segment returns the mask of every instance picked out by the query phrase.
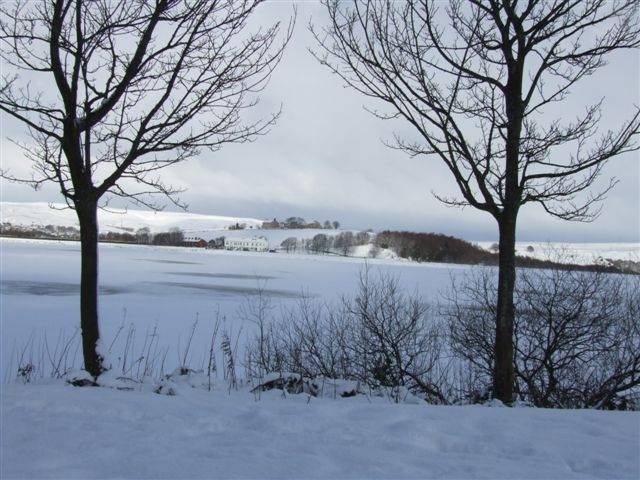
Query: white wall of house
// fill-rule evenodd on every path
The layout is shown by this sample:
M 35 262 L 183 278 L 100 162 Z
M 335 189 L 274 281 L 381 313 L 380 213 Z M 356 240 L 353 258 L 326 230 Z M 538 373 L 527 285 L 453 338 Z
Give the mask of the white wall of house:
M 225 238 L 225 244 L 224 248 L 227 250 L 237 250 L 262 251 L 267 251 L 269 247 L 268 240 L 264 237 L 255 237 L 253 238 Z

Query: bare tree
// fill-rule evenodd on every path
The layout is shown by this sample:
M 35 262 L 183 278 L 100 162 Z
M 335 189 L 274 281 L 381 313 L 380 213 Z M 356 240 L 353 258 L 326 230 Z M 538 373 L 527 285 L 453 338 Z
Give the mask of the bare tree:
M 515 289 L 514 357 L 517 395 L 520 399 L 544 408 L 588 408 L 623 409 L 632 407 L 634 394 L 640 383 L 640 277 L 633 275 L 619 275 L 563 269 L 558 265 L 549 269 L 523 269 L 518 276 Z M 490 382 L 494 354 L 496 289 L 495 280 L 486 269 L 474 271 L 459 282 L 453 282 L 443 313 L 448 320 L 452 352 L 467 363 L 466 369 L 486 387 Z M 476 397 L 483 398 L 485 388 L 481 388 Z
M 354 234 L 350 231 L 344 231 L 337 235 L 334 239 L 334 247 L 344 255 L 347 256 L 355 244 L 354 239 Z
M 323 234 L 316 234 L 312 239 L 310 246 L 311 250 L 316 253 L 326 253 L 329 247 L 329 243 L 330 239 L 327 235 Z
M 152 236 L 149 227 L 141 227 L 136 231 L 136 235 L 137 243 L 142 244 L 150 244 Z
M 286 253 L 296 249 L 298 244 L 298 241 L 296 237 L 289 237 L 282 241 L 281 246 L 281 247 L 285 249 Z
M 608 160 L 636 148 L 635 140 L 640 124 L 639 109 L 615 131 L 599 132 L 601 102 L 586 106 L 585 112 L 567 123 L 555 118 L 551 107 L 565 100 L 575 84 L 605 65 L 607 55 L 616 50 L 639 47 L 640 39 L 637 2 L 633 0 L 468 0 L 451 0 L 443 10 L 430 0 L 395 2 L 381 0 L 353 1 L 350 7 L 335 0 L 325 1 L 330 21 L 326 28 L 311 27 L 320 47 L 315 56 L 354 89 L 384 106 L 371 112 L 382 119 L 402 119 L 417 131 L 420 141 L 407 141 L 397 137 L 393 145 L 413 156 L 436 156 L 447 166 L 460 192 L 460 198 L 438 198 L 450 206 L 470 206 L 493 215 L 499 228 L 499 275 L 496 320 L 495 359 L 493 382 L 494 396 L 508 403 L 514 398 L 513 337 L 516 224 L 521 206 L 530 203 L 541 205 L 549 214 L 565 220 L 588 221 L 598 215 L 598 204 L 615 183 L 611 181 L 598 191 L 590 191 Z
M 178 190 L 160 180 L 159 169 L 190 159 L 206 147 L 214 152 L 225 144 L 247 142 L 266 132 L 279 114 L 244 123 L 240 112 L 257 103 L 257 94 L 262 90 L 281 57 L 291 32 L 291 24 L 281 40 L 282 27 L 279 23 L 249 32 L 246 24 L 262 0 L 96 0 L 19 0 L 0 5 L 0 45 L 6 73 L 0 84 L 0 110 L 25 124 L 33 142 L 23 144 L 25 155 L 34 165 L 32 178 L 17 178 L 9 172 L 2 172 L 3 177 L 38 187 L 46 182 L 56 182 L 68 205 L 77 212 L 81 230 L 81 321 L 85 369 L 96 377 L 102 371 L 101 358 L 95 347 L 99 338 L 97 291 L 98 273 L 98 239 L 97 208 L 112 197 L 123 197 L 156 209 L 152 194 L 163 194 L 179 205 Z

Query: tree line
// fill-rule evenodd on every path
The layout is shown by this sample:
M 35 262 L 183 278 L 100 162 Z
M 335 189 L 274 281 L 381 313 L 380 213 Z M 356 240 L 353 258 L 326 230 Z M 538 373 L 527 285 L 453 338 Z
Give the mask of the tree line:
M 263 222 L 262 228 L 267 229 L 339 229 L 341 223 L 336 220 L 332 221 L 326 220 L 322 223 L 316 220 L 308 221 L 301 217 L 292 216 L 280 221 L 275 218 L 271 221 Z
M 317 234 L 311 238 L 303 239 L 299 239 L 295 237 L 289 237 L 282 241 L 280 246 L 284 251 L 289 252 L 299 250 L 304 250 L 316 253 L 329 253 L 340 254 L 346 256 L 351 252 L 352 248 L 356 246 L 369 244 L 374 235 L 371 232 L 363 231 L 355 233 L 347 230 L 336 235 Z

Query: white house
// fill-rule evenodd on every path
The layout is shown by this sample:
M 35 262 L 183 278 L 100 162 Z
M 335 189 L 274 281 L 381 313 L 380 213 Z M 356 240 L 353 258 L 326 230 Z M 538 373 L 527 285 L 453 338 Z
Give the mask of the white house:
M 260 236 L 261 237 L 247 238 L 225 238 L 224 248 L 227 250 L 242 250 L 263 252 L 268 250 L 269 246 L 268 241 L 266 237 Z

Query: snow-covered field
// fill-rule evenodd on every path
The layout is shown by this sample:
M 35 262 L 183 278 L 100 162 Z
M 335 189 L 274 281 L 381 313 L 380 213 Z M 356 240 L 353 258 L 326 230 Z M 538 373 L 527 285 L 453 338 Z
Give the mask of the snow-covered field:
M 636 412 L 560 411 L 527 408 L 437 407 L 424 404 L 393 404 L 388 398 L 309 398 L 305 395 L 282 397 L 281 393 L 266 392 L 258 399 L 245 388 L 229 392 L 220 378 L 211 392 L 181 384 L 176 396 L 157 395 L 148 389 L 125 391 L 106 388 L 76 388 L 57 382 L 40 381 L 30 385 L 3 384 L 0 401 L 2 422 L 0 478 L 564 478 L 638 478 L 640 474 L 640 414 Z M 327 301 L 355 292 L 358 274 L 364 266 L 396 275 L 405 289 L 416 291 L 434 303 L 453 277 L 465 275 L 472 267 L 324 256 L 236 252 L 166 247 L 101 244 L 101 327 L 105 345 L 114 338 L 121 324 L 136 324 L 138 342 L 157 324 L 160 344 L 169 347 L 168 369 L 178 365 L 178 351 L 183 351 L 190 328 L 198 320 L 191 356 L 196 364 L 206 351 L 217 310 L 226 318 L 228 328 L 246 333 L 253 327 L 237 317 L 238 308 L 260 289 L 271 298 L 275 309 L 295 303 L 303 293 Z M 14 378 L 16 350 L 32 338 L 41 339 L 46 332 L 52 345 L 62 328 L 69 333 L 79 325 L 78 303 L 79 243 L 0 238 L 1 277 L 0 338 L 2 379 Z
M 589 264 L 599 263 L 605 260 L 620 260 L 640 262 L 640 243 L 563 243 L 541 242 L 516 242 L 517 255 L 527 256 L 542 260 L 550 260 L 554 261 L 558 260 L 564 263 Z M 494 242 L 476 242 L 480 247 L 490 250 Z
M 248 227 L 257 228 L 262 225 L 262 220 L 251 218 L 247 218 L 211 215 L 203 215 L 187 212 L 158 212 L 129 209 L 102 209 L 98 214 L 101 231 L 133 231 L 143 227 L 148 227 L 152 232 L 165 231 L 173 227 L 179 228 L 188 233 L 199 230 L 221 230 L 237 223 L 245 223 Z M 0 221 L 25 226 L 37 225 L 72 226 L 79 226 L 75 212 L 69 209 L 63 204 L 50 204 L 43 202 L 22 203 L 18 202 L 0 202 Z
M 568 411 L 523 408 L 453 407 L 393 404 L 383 399 L 310 399 L 302 395 L 284 397 L 271 391 L 257 399 L 245 391 L 227 393 L 224 389 L 212 392 L 185 388 L 173 397 L 150 393 L 57 385 L 13 386 L 2 390 L 2 478 L 196 478 L 299 479 L 310 478 L 337 479 L 409 478 L 488 479 L 637 479 L 639 474 L 639 414 L 626 412 Z

